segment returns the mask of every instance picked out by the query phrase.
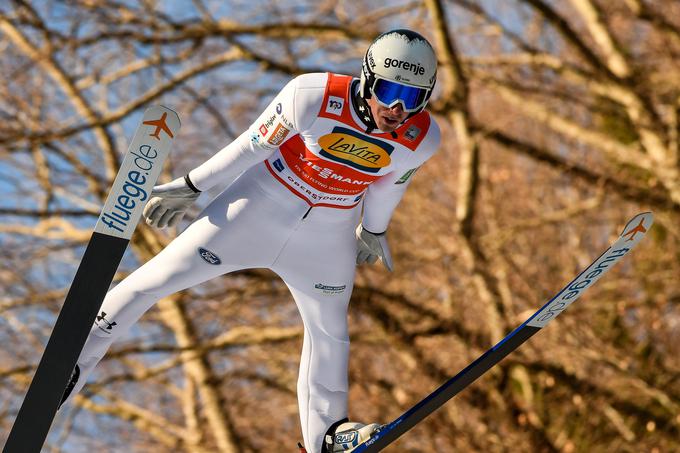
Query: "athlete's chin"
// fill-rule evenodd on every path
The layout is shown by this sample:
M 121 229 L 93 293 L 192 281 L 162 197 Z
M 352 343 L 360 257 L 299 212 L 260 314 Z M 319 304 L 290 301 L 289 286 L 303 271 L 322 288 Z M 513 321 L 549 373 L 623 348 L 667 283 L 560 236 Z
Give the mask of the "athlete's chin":
M 384 120 L 380 121 L 378 125 L 380 130 L 384 132 L 392 132 L 397 129 L 400 123 L 397 121 L 390 121 L 382 119 Z

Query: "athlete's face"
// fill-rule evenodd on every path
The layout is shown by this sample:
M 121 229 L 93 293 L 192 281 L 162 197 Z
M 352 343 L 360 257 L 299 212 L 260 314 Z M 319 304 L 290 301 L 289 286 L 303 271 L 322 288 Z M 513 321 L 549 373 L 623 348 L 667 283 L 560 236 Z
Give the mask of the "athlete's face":
M 378 127 L 381 131 L 388 132 L 394 131 L 409 114 L 403 110 L 401 103 L 396 104 L 394 107 L 388 108 L 381 105 L 377 102 L 374 96 L 368 99 L 368 104 L 371 109 L 371 112 Z

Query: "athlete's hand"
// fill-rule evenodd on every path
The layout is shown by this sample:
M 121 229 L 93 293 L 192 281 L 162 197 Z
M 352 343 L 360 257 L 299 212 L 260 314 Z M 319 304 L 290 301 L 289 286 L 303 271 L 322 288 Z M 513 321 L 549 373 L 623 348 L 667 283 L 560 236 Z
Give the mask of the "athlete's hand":
M 357 254 L 357 264 L 361 264 L 365 262 L 372 264 L 376 262 L 379 257 L 387 269 L 391 272 L 393 268 L 391 253 L 384 232 L 379 234 L 373 233 L 366 230 L 360 224 L 356 231 L 358 249 Z
M 150 199 L 143 212 L 147 224 L 153 227 L 162 228 L 169 226 L 175 226 L 181 219 L 187 210 L 199 196 L 200 192 L 189 186 L 184 178 L 179 178 L 169 183 L 153 187 Z

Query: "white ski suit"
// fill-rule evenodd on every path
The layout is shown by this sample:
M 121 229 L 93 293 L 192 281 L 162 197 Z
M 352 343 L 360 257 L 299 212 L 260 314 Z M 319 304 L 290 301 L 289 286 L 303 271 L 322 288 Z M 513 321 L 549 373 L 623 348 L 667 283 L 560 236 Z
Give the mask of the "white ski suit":
M 346 312 L 354 281 L 356 250 L 355 229 L 360 220 L 363 205 L 363 225 L 369 231 L 379 233 L 385 231 L 393 211 L 409 183 L 413 171 L 431 157 L 440 144 L 439 128 L 427 112 L 416 114 L 391 134 L 379 132 L 366 134 L 359 115 L 353 106 L 349 90 L 356 90 L 356 78 L 333 74 L 318 73 L 298 76 L 286 86 L 248 130 L 206 162 L 190 172 L 190 179 L 199 190 L 206 190 L 218 184 L 230 184 L 209 205 L 188 228 L 155 257 L 124 279 L 108 293 L 78 361 L 82 374 L 72 394 L 77 393 L 114 340 L 122 335 L 159 299 L 217 276 L 245 268 L 269 268 L 281 277 L 292 293 L 304 323 L 304 338 L 297 389 L 303 437 L 310 453 L 319 453 L 325 432 L 330 425 L 347 416 L 349 338 Z

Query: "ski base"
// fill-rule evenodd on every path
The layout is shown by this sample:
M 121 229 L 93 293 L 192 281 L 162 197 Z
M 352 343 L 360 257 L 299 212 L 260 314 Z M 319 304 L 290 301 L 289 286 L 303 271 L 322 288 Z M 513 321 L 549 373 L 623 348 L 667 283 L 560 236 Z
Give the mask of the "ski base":
M 76 362 L 100 307 L 97 302 L 103 300 L 116 271 L 114 267 L 100 269 L 101 261 L 120 263 L 128 244 L 128 240 L 110 236 L 94 232 L 88 245 L 42 357 L 4 448 L 2 453 L 27 452 L 40 452 L 61 400 L 61 395 L 66 387 Z M 73 329 L 73 325 L 89 327 L 86 329 Z

